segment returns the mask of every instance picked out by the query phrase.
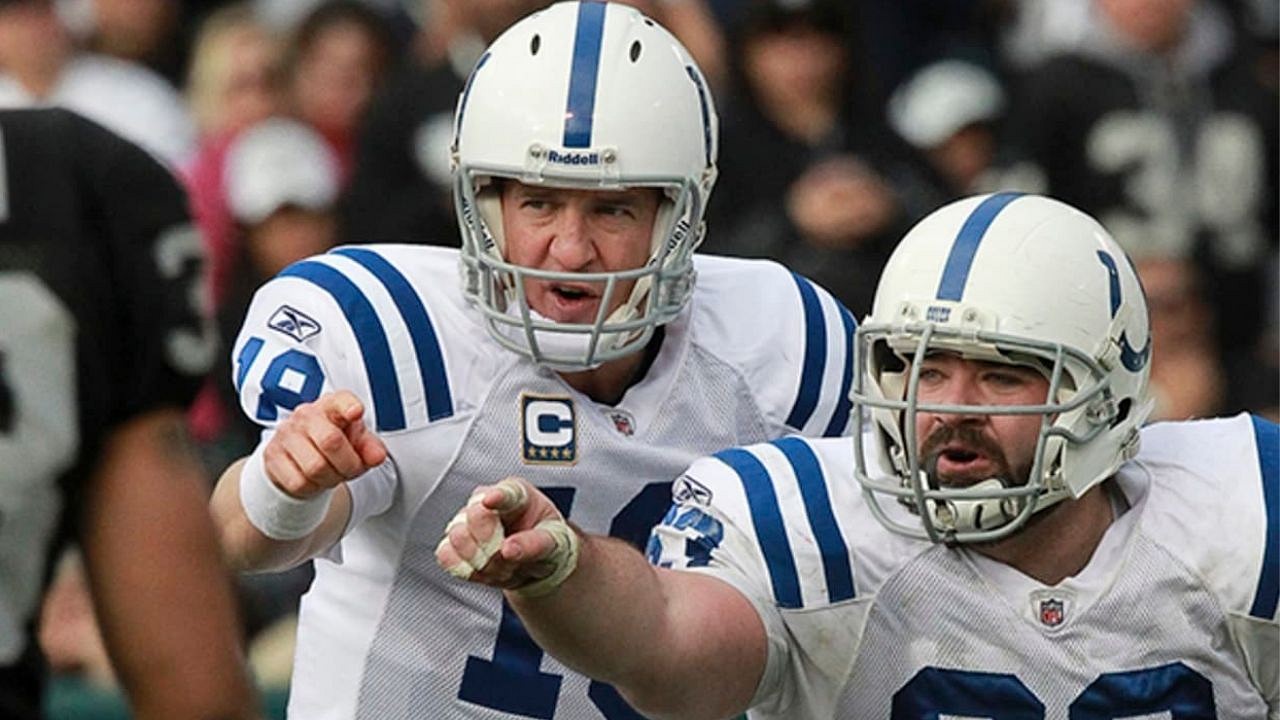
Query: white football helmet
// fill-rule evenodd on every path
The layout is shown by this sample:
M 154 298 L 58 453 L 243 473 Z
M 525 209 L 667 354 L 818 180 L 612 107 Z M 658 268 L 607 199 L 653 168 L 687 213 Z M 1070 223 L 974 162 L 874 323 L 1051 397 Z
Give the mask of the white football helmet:
M 1036 512 L 1067 498 L 1075 498 L 1106 478 L 1138 450 L 1138 431 L 1152 408 L 1147 392 L 1151 344 L 1146 304 L 1138 278 L 1122 249 L 1096 220 L 1065 204 L 1042 196 L 1002 193 L 964 199 L 939 209 L 917 224 L 898 245 L 882 273 L 871 314 L 855 333 L 857 368 L 852 396 L 858 423 L 868 431 L 854 434 L 856 475 L 876 517 L 891 531 L 944 543 L 987 542 L 1013 534 Z M 919 413 L 1036 414 L 1043 416 L 1032 468 L 1025 486 L 992 478 L 966 488 L 941 488 L 924 473 L 915 418 Z M 976 406 L 917 403 L 919 368 L 927 353 L 942 350 L 968 358 L 1033 366 L 1050 380 L 1047 404 L 1030 406 Z M 915 517 L 889 511 L 885 498 L 908 505 Z
M 718 121 L 707 83 L 688 53 L 669 32 L 633 8 L 622 4 L 586 1 L 559 3 L 522 19 L 494 41 L 476 65 L 458 101 L 453 146 L 455 205 L 462 233 L 462 264 L 465 294 L 483 311 L 488 330 L 499 343 L 544 365 L 569 370 L 594 367 L 645 346 L 657 326 L 674 319 L 689 298 L 694 280 L 692 253 L 704 235 L 703 215 L 716 175 Z M 515 266 L 505 260 L 499 191 L 494 178 L 509 178 L 528 184 L 585 189 L 660 188 L 663 198 L 655 223 L 648 264 L 626 272 L 560 273 Z M 593 323 L 557 323 L 532 312 L 525 297 L 524 278 L 604 283 L 600 311 Z M 606 315 L 622 283 L 636 279 L 631 295 L 613 313 Z

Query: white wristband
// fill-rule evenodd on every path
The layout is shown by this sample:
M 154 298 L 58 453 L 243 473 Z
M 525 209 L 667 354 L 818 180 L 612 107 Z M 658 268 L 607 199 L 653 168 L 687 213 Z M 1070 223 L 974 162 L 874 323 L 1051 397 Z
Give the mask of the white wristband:
M 241 470 L 240 485 L 240 497 L 241 503 L 251 524 L 269 538 L 284 541 L 300 539 L 309 535 L 322 523 L 332 499 L 333 490 L 329 489 L 307 499 L 298 499 L 288 494 L 274 483 L 266 473 L 260 446 L 249 458 Z

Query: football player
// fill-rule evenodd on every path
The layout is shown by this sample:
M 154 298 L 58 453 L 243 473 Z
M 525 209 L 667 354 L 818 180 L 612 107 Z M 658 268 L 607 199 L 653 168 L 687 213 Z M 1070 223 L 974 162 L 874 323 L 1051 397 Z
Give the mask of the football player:
M 256 451 L 226 472 L 213 499 L 227 549 L 243 568 L 278 569 L 315 556 L 316 580 L 303 601 L 289 714 L 302 718 L 635 718 L 613 689 L 570 671 L 538 650 L 498 591 L 456 582 L 433 559 L 441 532 L 475 487 L 518 468 L 579 525 L 641 546 L 670 503 L 670 480 L 693 459 L 726 444 L 765 441 L 794 431 L 814 436 L 846 434 L 854 319 L 824 291 L 774 263 L 693 256 L 703 233 L 702 215 L 716 175 L 717 118 L 702 74 L 678 42 L 655 22 L 624 4 L 570 1 L 531 15 L 497 38 L 478 62 L 458 102 L 454 134 L 455 200 L 463 234 L 461 251 L 416 245 L 344 247 L 290 266 L 256 294 L 234 349 L 236 382 L 245 412 L 267 429 Z M 552 583 L 534 574 L 521 578 L 533 592 Z
M 217 351 L 202 305 L 202 246 L 188 216 L 185 195 L 171 174 L 143 150 L 71 112 L 49 109 L 0 111 L 0 469 L 0 718 L 42 718 L 40 699 L 45 666 L 33 631 L 55 561 L 69 541 L 80 545 L 107 651 L 138 718 L 252 717 L 253 696 L 240 651 L 234 598 L 206 506 L 208 481 L 185 433 L 184 412 Z
M 1003 193 L 960 200 L 929 215 L 903 239 L 883 273 L 872 313 L 857 331 L 854 416 L 867 429 L 852 440 L 791 438 L 719 452 L 694 464 L 676 483 L 675 503 L 650 541 L 648 570 L 640 553 L 603 538 L 570 530 L 547 497 L 517 478 L 484 487 L 448 533 L 437 557 L 444 567 L 488 556 L 472 580 L 502 586 L 534 567 L 559 585 L 532 597 L 516 588 L 506 594 L 538 643 L 568 664 L 616 686 L 649 717 L 725 717 L 750 708 L 750 718 L 1115 718 L 1120 717 L 1275 718 L 1280 711 L 1277 604 L 1280 588 L 1280 435 L 1275 424 L 1252 416 L 1142 426 L 1151 406 L 1147 393 L 1151 341 L 1143 290 L 1120 247 L 1094 219 L 1049 197 Z

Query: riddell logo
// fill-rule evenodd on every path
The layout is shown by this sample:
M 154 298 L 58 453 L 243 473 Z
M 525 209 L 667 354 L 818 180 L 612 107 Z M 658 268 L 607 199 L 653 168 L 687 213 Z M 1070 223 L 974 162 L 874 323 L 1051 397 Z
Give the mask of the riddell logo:
M 561 152 L 554 150 L 549 150 L 547 154 L 548 161 L 556 164 L 577 166 L 596 165 L 600 164 L 600 156 L 598 152 Z

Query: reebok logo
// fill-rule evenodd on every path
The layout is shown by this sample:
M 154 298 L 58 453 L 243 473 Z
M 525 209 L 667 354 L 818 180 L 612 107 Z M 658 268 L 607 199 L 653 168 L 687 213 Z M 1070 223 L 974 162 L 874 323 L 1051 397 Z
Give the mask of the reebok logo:
M 321 328 L 317 321 L 304 313 L 289 306 L 285 305 L 277 309 L 272 315 L 267 324 L 272 329 L 282 333 L 300 342 L 319 333 Z

